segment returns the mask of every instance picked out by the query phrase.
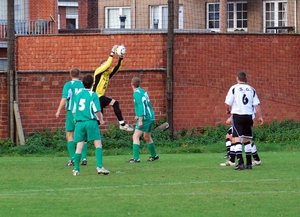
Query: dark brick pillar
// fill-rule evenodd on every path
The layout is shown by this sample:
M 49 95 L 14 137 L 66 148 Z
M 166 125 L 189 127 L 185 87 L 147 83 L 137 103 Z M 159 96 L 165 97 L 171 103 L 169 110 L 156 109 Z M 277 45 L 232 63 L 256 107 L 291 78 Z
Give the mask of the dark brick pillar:
M 78 0 L 78 14 L 79 24 L 79 28 L 98 28 L 98 0 Z

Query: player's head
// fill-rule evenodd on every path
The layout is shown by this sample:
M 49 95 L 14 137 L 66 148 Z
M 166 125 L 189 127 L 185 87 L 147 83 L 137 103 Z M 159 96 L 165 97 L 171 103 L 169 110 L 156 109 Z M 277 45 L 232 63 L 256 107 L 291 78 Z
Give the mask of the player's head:
M 139 78 L 138 77 L 134 77 L 131 82 L 131 83 L 134 88 L 138 88 L 139 87 L 141 82 Z
M 93 77 L 92 75 L 85 75 L 82 80 L 83 84 L 86 89 L 91 89 L 91 88 L 93 84 L 93 80 L 94 82 Z
M 240 70 L 237 74 L 237 79 L 241 82 L 245 82 L 246 84 L 247 80 L 247 76 L 245 72 L 241 70 L 241 72 Z
M 80 70 L 77 68 L 72 68 L 70 71 L 70 76 L 73 78 L 78 78 L 80 75 Z
M 108 60 L 102 60 L 101 62 L 101 66 L 106 64 L 106 61 Z

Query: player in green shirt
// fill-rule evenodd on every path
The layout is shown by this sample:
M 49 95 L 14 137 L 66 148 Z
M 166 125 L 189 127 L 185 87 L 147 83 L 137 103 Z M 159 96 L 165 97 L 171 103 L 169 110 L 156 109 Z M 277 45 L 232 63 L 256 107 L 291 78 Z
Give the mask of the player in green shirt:
M 80 89 L 76 94 L 74 106 L 73 111 L 75 123 L 74 140 L 77 144 L 75 154 L 75 164 L 73 172 L 73 176 L 78 176 L 80 172 L 80 162 L 82 149 L 85 141 L 93 141 L 95 146 L 96 166 L 96 170 L 98 174 L 102 174 L 106 175 L 110 172 L 104 168 L 102 164 L 103 154 L 102 144 L 101 137 L 101 133 L 98 124 L 99 119 L 100 124 L 104 124 L 103 117 L 101 110 L 100 103 L 97 94 L 91 90 L 93 83 L 93 76 L 89 75 L 83 76 L 83 81 L 84 89 Z
M 70 74 L 71 80 L 65 83 L 63 89 L 62 93 L 62 97 L 58 108 L 56 114 L 56 118 L 59 118 L 60 113 L 64 106 L 66 109 L 66 118 L 65 127 L 66 131 L 67 147 L 69 155 L 69 160 L 66 166 L 70 166 L 74 165 L 75 144 L 73 140 L 74 134 L 75 125 L 74 124 L 74 119 L 72 113 L 74 102 L 75 97 L 74 99 L 75 94 L 79 89 L 84 88 L 84 87 L 81 80 L 79 79 L 80 75 L 80 70 L 77 68 L 73 68 L 70 70 Z M 86 165 L 87 163 L 87 144 L 85 144 L 83 149 L 82 160 L 82 165 Z
M 127 162 L 132 163 L 140 163 L 139 151 L 140 153 L 140 138 L 143 133 L 143 135 L 145 140 L 147 144 L 147 147 L 149 151 L 151 156 L 149 157 L 148 161 L 154 161 L 160 159 L 156 152 L 154 143 L 151 136 L 153 125 L 155 121 L 155 116 L 148 94 L 145 90 L 140 87 L 141 80 L 137 77 L 134 77 L 131 82 L 131 84 L 133 91 L 134 106 L 136 117 L 136 121 L 137 119 L 135 130 L 133 136 L 133 157 Z

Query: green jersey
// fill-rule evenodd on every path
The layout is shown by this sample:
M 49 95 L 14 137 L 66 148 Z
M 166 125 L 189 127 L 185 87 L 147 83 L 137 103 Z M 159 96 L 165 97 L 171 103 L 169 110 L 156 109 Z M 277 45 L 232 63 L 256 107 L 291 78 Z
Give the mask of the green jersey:
M 74 119 L 76 122 L 80 121 L 97 120 L 96 112 L 100 112 L 101 111 L 100 102 L 98 97 L 96 93 L 91 90 L 87 89 L 80 89 L 76 94 L 74 106 L 72 113 L 74 114 Z
M 137 117 L 139 117 L 143 116 L 143 120 L 155 120 L 155 115 L 147 92 L 143 89 L 139 87 L 137 88 L 136 88 L 133 94 L 134 104 L 135 113 Z
M 67 99 L 66 104 L 65 106 L 66 110 L 71 111 L 73 110 L 74 101 L 74 97 L 76 93 L 79 89 L 84 88 L 82 81 L 78 80 L 72 80 L 67 82 L 66 82 L 63 88 L 62 97 Z

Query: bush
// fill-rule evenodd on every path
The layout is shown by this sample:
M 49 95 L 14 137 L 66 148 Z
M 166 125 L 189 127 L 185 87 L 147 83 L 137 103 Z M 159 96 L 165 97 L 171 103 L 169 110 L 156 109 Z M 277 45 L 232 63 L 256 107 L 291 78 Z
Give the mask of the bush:
M 174 138 L 172 139 L 169 131 L 154 130 L 152 136 L 156 146 L 160 153 L 200 153 L 211 152 L 218 153 L 225 152 L 225 137 L 228 126 L 220 124 L 215 127 L 209 126 L 188 130 L 184 129 L 174 133 Z M 57 129 L 53 131 L 48 129 L 44 129 L 40 132 L 36 131 L 27 137 L 25 145 L 16 146 L 10 139 L 0 140 L 0 155 L 52 155 L 67 156 L 67 151 L 65 135 L 65 131 L 61 129 Z M 256 144 L 259 144 L 259 151 L 284 150 L 299 150 L 299 142 L 294 142 L 300 140 L 300 122 L 291 120 L 285 120 L 281 122 L 275 120 L 268 125 L 257 126 L 253 128 L 254 140 Z M 102 135 L 103 144 L 104 150 L 106 155 L 128 154 L 131 153 L 132 141 L 132 133 L 120 130 L 117 124 L 110 124 L 107 129 Z M 141 140 L 141 153 L 147 153 L 147 148 L 144 140 Z M 89 154 L 94 155 L 93 143 L 89 142 Z M 167 120 L 163 119 L 155 124 L 155 128 Z

